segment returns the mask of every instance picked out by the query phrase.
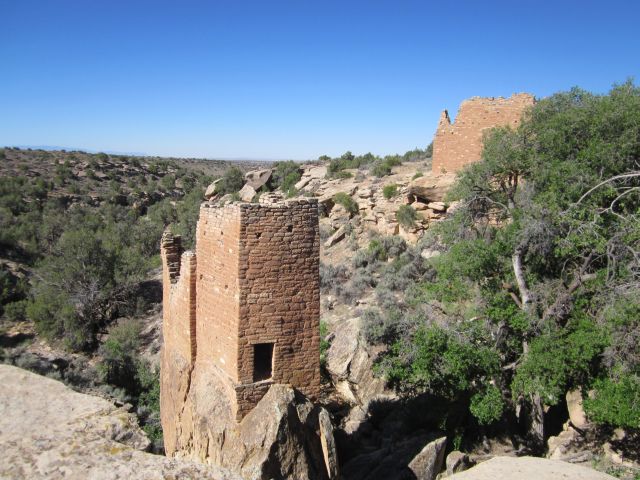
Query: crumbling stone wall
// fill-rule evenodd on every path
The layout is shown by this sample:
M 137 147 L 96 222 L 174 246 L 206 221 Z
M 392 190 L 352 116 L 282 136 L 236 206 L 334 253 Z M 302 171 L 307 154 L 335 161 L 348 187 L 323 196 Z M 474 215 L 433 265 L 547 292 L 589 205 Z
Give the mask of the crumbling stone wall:
M 192 364 L 196 357 L 196 266 L 195 255 L 191 252 L 183 252 L 180 236 L 174 236 L 166 231 L 161 240 L 161 255 L 163 263 L 163 331 L 165 346 L 175 351 Z
M 483 135 L 486 130 L 496 127 L 509 125 L 515 127 L 519 124 L 525 110 L 533 105 L 535 100 L 532 95 L 525 93 L 519 93 L 507 98 L 488 98 L 476 97 L 463 101 L 453 124 L 451 123 L 447 110 L 442 112 L 433 143 L 433 150 L 432 169 L 433 173 L 457 172 L 466 165 L 481 160 Z
M 254 407 L 274 383 L 291 385 L 312 399 L 318 396 L 320 388 L 319 344 L 319 320 L 320 312 L 318 207 L 315 198 L 271 204 L 257 204 L 243 203 L 220 206 L 204 203 L 201 207 L 196 236 L 196 252 L 181 252 L 179 238 L 164 234 L 162 247 L 165 311 L 163 325 L 165 357 L 168 349 L 175 349 L 184 357 L 188 356 L 197 363 L 209 363 L 234 393 L 230 399 L 239 421 Z M 270 375 L 256 378 L 257 360 L 263 361 Z M 270 353 L 266 357 L 256 360 L 259 351 Z M 168 397 L 176 392 L 165 392 Z

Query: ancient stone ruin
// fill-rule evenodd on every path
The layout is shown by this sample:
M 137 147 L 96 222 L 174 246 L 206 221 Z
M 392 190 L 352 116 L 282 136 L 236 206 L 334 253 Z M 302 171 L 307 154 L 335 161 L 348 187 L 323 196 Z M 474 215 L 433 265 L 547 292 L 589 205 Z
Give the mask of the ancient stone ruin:
M 167 233 L 163 237 L 162 246 L 164 297 L 163 333 L 165 349 L 176 349 L 193 365 L 196 361 L 211 362 L 229 386 L 229 392 L 233 399 L 238 421 L 256 405 L 273 383 L 289 384 L 311 398 L 317 398 L 320 386 L 319 347 L 319 244 L 317 203 L 311 200 L 297 200 L 284 203 L 266 204 L 239 203 L 220 207 L 204 203 L 201 209 L 196 236 L 196 252 L 182 252 L 180 238 Z
M 313 403 L 320 391 L 319 321 L 320 310 L 318 204 L 314 198 L 272 203 L 234 203 L 221 206 L 206 202 L 202 204 L 196 232 L 195 252 L 183 251 L 180 237 L 166 232 L 162 237 L 161 253 L 163 264 L 163 345 L 161 357 L 161 416 L 166 454 L 192 457 L 228 468 L 248 478 L 278 478 L 292 475 L 296 478 L 335 478 L 337 465 L 332 428 L 328 413 Z
M 524 111 L 533 105 L 535 100 L 532 95 L 525 93 L 519 93 L 507 98 L 488 98 L 476 97 L 463 101 L 460 107 L 454 123 L 451 123 L 447 109 L 442 112 L 433 143 L 433 151 L 432 170 L 434 174 L 457 172 L 466 165 L 481 160 L 483 135 L 486 130 L 500 126 L 509 126 L 516 127 L 520 122 Z

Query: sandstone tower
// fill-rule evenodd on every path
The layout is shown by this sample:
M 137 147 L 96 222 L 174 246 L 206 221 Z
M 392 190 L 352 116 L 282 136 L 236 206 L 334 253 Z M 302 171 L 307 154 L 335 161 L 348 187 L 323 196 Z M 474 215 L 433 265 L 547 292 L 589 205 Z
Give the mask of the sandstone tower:
M 237 422 L 254 408 L 272 384 L 290 385 L 312 399 L 317 397 L 320 387 L 319 344 L 319 240 L 317 200 L 307 199 L 268 204 L 238 203 L 222 206 L 206 203 L 202 204 L 196 232 L 195 252 L 183 251 L 179 237 L 167 233 L 163 236 L 161 250 L 163 265 L 163 369 L 166 357 L 185 364 L 166 368 L 166 372 L 179 371 L 188 377 L 197 364 L 218 376 L 225 388 L 218 393 L 227 397 Z M 165 378 L 164 371 L 161 383 L 161 400 L 167 406 L 162 413 L 162 422 L 173 422 L 176 409 L 169 406 L 188 395 L 189 378 L 181 382 Z
M 434 139 L 433 146 L 432 173 L 436 174 L 457 172 L 466 165 L 481 160 L 483 135 L 486 130 L 500 126 L 508 126 L 516 127 L 520 122 L 523 114 L 527 108 L 533 106 L 535 100 L 532 95 L 525 93 L 519 93 L 507 98 L 488 98 L 476 97 L 463 101 L 453 124 L 451 123 L 447 110 L 442 112 Z

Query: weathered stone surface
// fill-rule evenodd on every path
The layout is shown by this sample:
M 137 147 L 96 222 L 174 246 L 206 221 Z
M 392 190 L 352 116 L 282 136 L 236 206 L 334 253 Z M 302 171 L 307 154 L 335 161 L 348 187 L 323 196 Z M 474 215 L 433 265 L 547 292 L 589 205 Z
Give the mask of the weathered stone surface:
M 253 188 L 256 191 L 261 187 L 269 182 L 272 175 L 273 169 L 264 169 L 262 170 L 257 170 L 248 172 L 245 174 L 245 178 L 246 184 Z
M 311 179 L 324 179 L 327 173 L 327 165 L 302 165 L 303 172 L 302 177 L 308 177 Z
M 436 173 L 449 172 L 457 172 L 466 165 L 481 160 L 483 134 L 487 129 L 499 126 L 517 126 L 520 122 L 524 111 L 535 103 L 534 96 L 524 93 L 513 95 L 509 98 L 486 98 L 476 97 L 463 101 L 452 125 L 447 110 L 442 112 L 433 143 L 432 171 Z
M 589 426 L 589 422 L 586 416 L 583 406 L 583 399 L 580 390 L 574 390 L 566 393 L 566 401 L 570 419 L 573 426 L 581 430 L 586 428 Z
M 459 451 L 452 451 L 447 455 L 446 460 L 446 471 L 447 475 L 453 475 L 454 473 L 458 473 L 468 469 L 474 465 L 474 462 L 470 460 L 468 455 L 463 453 Z
M 350 220 L 351 216 L 350 212 L 343 206 L 339 204 L 335 204 L 331 210 L 329 216 L 331 223 L 332 228 L 339 228 L 345 224 Z
M 450 189 L 450 184 L 448 181 L 444 182 L 432 177 L 421 177 L 414 180 L 408 185 L 409 194 L 414 196 L 420 201 L 424 203 L 436 202 L 440 202 L 443 200 L 446 193 Z
M 254 197 L 257 193 L 255 187 L 254 189 L 251 185 L 247 183 L 242 188 L 238 193 L 243 202 L 251 202 Z
M 414 473 L 416 480 L 435 480 L 438 473 L 442 470 L 446 445 L 446 437 L 442 437 L 428 443 L 412 460 L 409 464 L 409 469 Z
M 344 239 L 346 233 L 346 229 L 344 225 L 343 225 L 332 235 L 325 241 L 324 246 L 325 248 L 329 248 L 337 243 L 343 239 Z
M 431 202 L 427 204 L 427 208 L 437 212 L 442 212 L 446 211 L 446 206 L 444 202 Z
M 611 480 L 615 477 L 584 467 L 564 462 L 532 457 L 495 457 L 463 472 L 455 474 L 449 478 L 455 480 L 557 480 Z
M 586 443 L 586 440 L 580 432 L 571 426 L 570 422 L 566 422 L 562 431 L 556 436 L 549 437 L 547 441 L 548 451 L 547 458 L 554 460 L 560 460 L 573 463 L 584 463 L 592 460 L 593 454 Z
M 245 479 L 270 479 L 275 478 L 320 479 L 332 478 L 328 472 L 335 472 L 337 464 L 333 434 L 327 413 L 296 393 L 290 386 L 273 384 L 255 407 L 238 424 L 229 397 L 224 393 L 229 387 L 217 368 L 206 361 L 196 363 L 191 379 L 189 391 L 181 407 L 176 413 L 176 422 L 173 427 L 163 424 L 163 429 L 175 443 L 166 447 L 169 452 L 175 452 L 176 456 L 197 459 L 219 465 L 239 474 Z
M 0 446 L 4 456 L 0 464 L 0 478 L 13 479 L 70 479 L 75 480 L 98 479 L 156 479 L 167 478 L 225 480 L 243 480 L 224 469 L 185 460 L 174 459 L 142 452 L 149 442 L 138 426 L 133 415 L 101 398 L 75 392 L 60 382 L 7 365 L 0 365 Z
M 436 439 L 429 435 L 421 435 L 413 438 L 409 438 L 394 442 L 372 452 L 359 455 L 347 462 L 342 469 L 343 478 L 350 480 L 389 479 L 421 479 L 426 478 L 430 480 L 435 477 L 424 476 L 429 474 L 427 470 L 430 463 L 427 451 L 421 458 L 420 453 L 425 450 L 425 444 L 429 444 Z M 409 466 L 416 459 L 414 466 L 418 471 L 420 464 L 426 468 L 420 471 L 423 476 L 417 476 L 416 472 Z M 443 458 L 438 459 L 442 467 Z M 444 455 L 444 446 L 440 455 Z

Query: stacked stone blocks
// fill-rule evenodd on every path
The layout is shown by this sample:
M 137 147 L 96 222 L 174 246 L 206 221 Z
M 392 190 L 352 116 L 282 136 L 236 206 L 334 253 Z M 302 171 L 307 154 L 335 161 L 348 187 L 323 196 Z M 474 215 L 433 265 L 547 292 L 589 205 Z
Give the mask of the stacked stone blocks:
M 432 171 L 436 174 L 457 172 L 467 165 L 482 159 L 483 134 L 492 128 L 502 126 L 517 127 L 521 120 L 524 112 L 534 104 L 535 99 L 532 95 L 525 93 L 515 94 L 508 98 L 490 98 L 474 97 L 463 102 L 460 107 L 454 123 L 451 123 L 447 110 L 442 112 L 433 143 Z
M 318 396 L 320 387 L 319 348 L 319 317 L 320 313 L 318 208 L 315 198 L 270 204 L 237 203 L 219 207 L 206 203 L 202 205 L 196 233 L 196 253 L 184 252 L 177 258 L 180 240 L 165 234 L 162 245 L 164 272 L 165 312 L 164 317 L 165 349 L 172 344 L 183 351 L 187 343 L 194 341 L 192 355 L 196 362 L 210 362 L 236 395 L 232 400 L 239 421 L 254 407 L 273 383 L 289 384 L 312 399 Z M 176 258 L 180 259 L 179 273 L 176 277 Z M 188 339 L 170 338 L 176 335 L 185 335 Z M 193 331 L 182 328 L 187 324 L 194 327 Z

